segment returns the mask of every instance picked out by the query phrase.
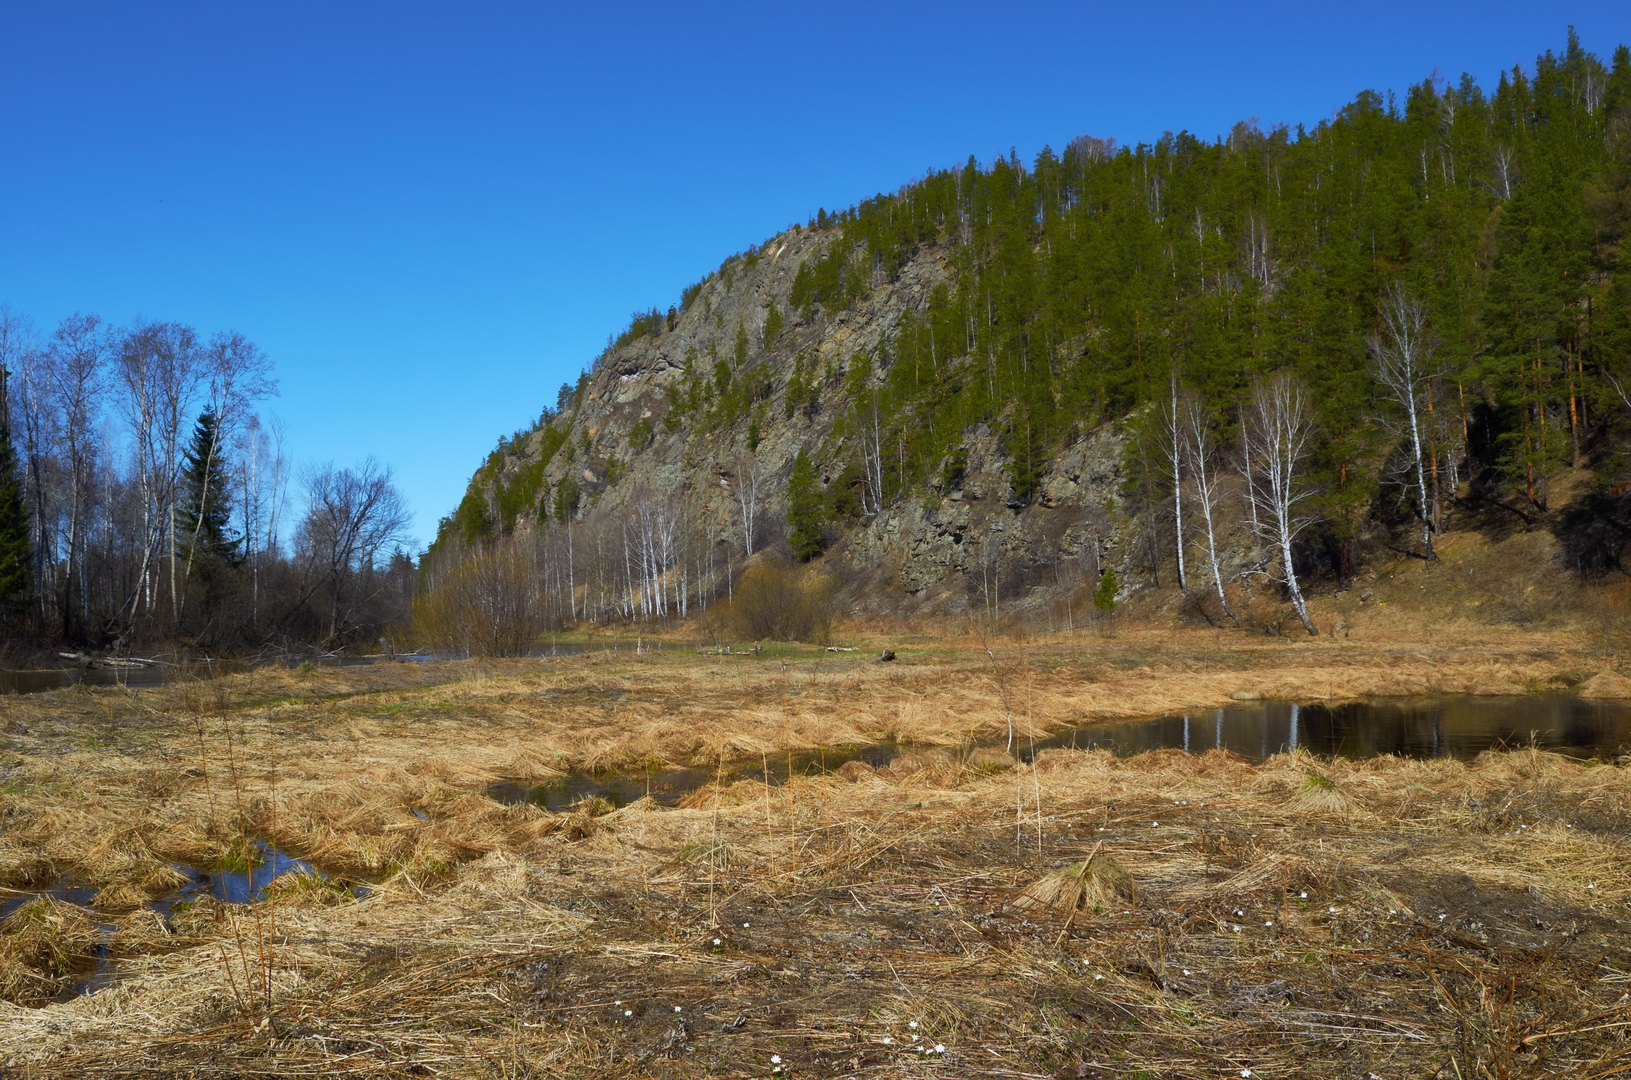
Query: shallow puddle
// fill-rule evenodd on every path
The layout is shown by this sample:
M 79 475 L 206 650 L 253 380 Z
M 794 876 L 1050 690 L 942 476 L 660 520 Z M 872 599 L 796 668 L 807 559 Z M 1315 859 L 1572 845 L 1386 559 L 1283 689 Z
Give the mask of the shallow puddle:
M 167 920 L 177 905 L 209 897 L 230 904 L 246 904 L 263 900 L 267 890 L 276 880 L 290 874 L 312 875 L 327 880 L 328 876 L 311 864 L 257 839 L 252 844 L 260 862 L 243 870 L 224 870 L 177 863 L 171 866 L 188 879 L 183 885 L 142 905 Z M 94 907 L 97 888 L 77 876 L 67 875 L 42 888 L 0 889 L 0 922 L 31 902 L 44 898 L 71 904 L 90 912 L 97 920 L 98 944 L 93 958 L 89 957 L 85 977 L 72 983 L 64 996 L 68 997 L 92 993 L 117 981 L 115 962 L 120 956 L 115 939 L 119 926 L 106 920 L 109 914 Z M 360 885 L 351 890 L 359 899 L 367 893 Z
M 558 812 L 569 811 L 578 804 L 592 798 L 602 798 L 617 808 L 648 796 L 660 804 L 673 806 L 685 795 L 713 783 L 729 784 L 744 779 L 768 780 L 771 784 L 784 783 L 789 775 L 823 775 L 855 759 L 877 768 L 888 764 L 900 750 L 893 742 L 859 747 L 833 748 L 726 763 L 723 769 L 702 767 L 649 771 L 602 772 L 575 772 L 543 782 L 525 781 L 503 781 L 490 785 L 486 793 L 497 801 L 508 804 L 530 803 Z

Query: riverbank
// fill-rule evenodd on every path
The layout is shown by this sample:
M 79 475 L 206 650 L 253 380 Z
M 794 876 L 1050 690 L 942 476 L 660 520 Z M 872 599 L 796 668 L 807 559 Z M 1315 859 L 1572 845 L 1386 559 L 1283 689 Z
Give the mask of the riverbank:
M 19 889 L 74 876 L 88 885 L 93 919 L 49 901 L 0 929 L 0 983 L 14 1004 L 0 1005 L 0 1064 L 24 1076 L 101 1075 L 632 1075 L 970 1075 L 1207 1075 L 1250 1068 L 1260 1075 L 1552 1072 L 1585 1076 L 1616 1061 L 1627 977 L 1627 770 L 1529 751 L 1456 761 L 1327 761 L 1282 754 L 1256 766 L 1225 754 L 1150 753 L 1128 760 L 1059 749 L 1026 766 L 994 751 L 958 752 L 1012 723 L 1022 737 L 1090 720 L 1208 708 L 1249 696 L 1333 701 L 1383 692 L 1508 694 L 1612 685 L 1599 651 L 1565 635 L 1445 631 L 1425 645 L 1326 636 L 1308 641 L 1129 627 L 1065 641 L 868 640 L 857 654 L 794 649 L 720 658 L 676 650 L 524 660 L 261 671 L 151 690 L 83 689 L 0 701 L 0 884 Z M 701 767 L 889 739 L 908 749 L 882 771 L 861 764 L 779 785 L 719 779 L 668 808 L 588 802 L 561 813 L 489 799 L 491 782 L 631 766 Z M 332 888 L 290 878 L 260 905 L 193 904 L 177 915 L 153 910 L 175 865 L 212 866 L 244 850 L 247 837 L 297 853 L 333 876 Z M 93 994 L 40 1005 L 72 991 L 100 947 L 113 949 L 117 980 Z

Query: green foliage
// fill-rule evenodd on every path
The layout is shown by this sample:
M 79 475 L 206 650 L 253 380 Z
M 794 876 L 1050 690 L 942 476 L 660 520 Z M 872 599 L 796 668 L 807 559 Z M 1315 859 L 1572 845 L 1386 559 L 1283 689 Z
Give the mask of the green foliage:
M 628 445 L 635 451 L 642 450 L 649 446 L 654 436 L 654 426 L 649 418 L 642 417 L 632 425 L 627 437 Z
M 608 340 L 605 352 L 609 354 L 642 337 L 656 337 L 667 325 L 667 319 L 661 311 L 654 307 L 644 312 L 636 312 L 632 315 L 630 324 L 623 332 Z
M 788 539 L 795 555 L 802 561 L 808 561 L 820 555 L 824 547 L 824 528 L 828 510 L 815 469 L 805 450 L 801 447 L 795 459 L 788 486 Z
M 0 606 L 9 605 L 22 596 L 28 584 L 32 557 L 29 533 L 29 519 L 24 498 L 18 461 L 8 422 L 9 412 L 5 385 L 8 373 L 0 368 Z
M 738 319 L 736 331 L 733 354 L 734 363 L 733 370 L 740 371 L 745 367 L 749 352 L 749 339 L 744 324 Z
M 575 514 L 580 506 L 581 494 L 577 481 L 569 476 L 558 485 L 555 492 L 553 513 L 557 520 L 564 520 Z
M 1093 595 L 1093 602 L 1096 609 L 1107 613 L 1113 611 L 1117 603 L 1117 595 L 1119 588 L 1119 583 L 1113 569 L 1105 566 Z
M 765 318 L 763 332 L 763 348 L 767 350 L 771 348 L 781 333 L 784 323 L 784 317 L 779 306 L 771 303 Z
M 179 531 L 178 544 L 195 568 L 209 564 L 237 566 L 240 540 L 230 536 L 231 501 L 226 485 L 225 448 L 220 445 L 217 417 L 207 407 L 197 419 L 190 443 L 183 452 L 180 507 L 177 523 Z

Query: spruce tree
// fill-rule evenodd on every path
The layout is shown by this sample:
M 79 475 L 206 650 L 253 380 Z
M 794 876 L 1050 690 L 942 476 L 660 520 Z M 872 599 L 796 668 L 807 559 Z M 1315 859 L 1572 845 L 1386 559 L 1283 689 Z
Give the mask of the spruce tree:
M 239 562 L 239 539 L 230 535 L 230 507 L 223 450 L 220 444 L 218 419 L 209 408 L 198 417 L 190 444 L 184 453 L 183 498 L 178 522 L 182 536 L 182 545 L 191 565 L 214 564 L 235 567 Z
M 17 457 L 9 429 L 9 403 L 6 390 L 7 371 L 0 367 L 0 610 L 18 600 L 27 588 L 31 560 L 30 531 Z
M 795 459 L 788 487 L 788 512 L 789 542 L 795 554 L 804 562 L 822 554 L 825 507 L 816 472 L 805 450 L 801 448 Z

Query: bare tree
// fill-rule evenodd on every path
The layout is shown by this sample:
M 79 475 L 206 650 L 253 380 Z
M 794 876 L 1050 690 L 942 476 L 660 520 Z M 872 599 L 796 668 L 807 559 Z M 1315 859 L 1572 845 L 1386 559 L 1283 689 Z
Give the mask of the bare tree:
M 172 620 L 178 612 L 176 522 L 176 499 L 181 461 L 181 442 L 184 425 L 205 372 L 193 329 L 174 323 L 139 322 L 126 333 L 117 351 L 115 367 L 123 390 L 122 400 L 136 458 L 136 481 L 142 500 L 143 530 L 141 565 L 129 606 L 132 624 L 139 604 L 151 613 L 154 607 L 156 569 L 163 545 L 168 549 Z
M 72 637 L 75 580 L 83 577 L 85 568 L 84 533 L 97 442 L 95 429 L 110 351 L 109 337 L 99 317 L 75 314 L 60 322 L 50 346 L 47 373 L 65 460 L 67 525 L 60 618 L 64 637 Z M 89 619 L 88 586 L 80 580 L 80 619 Z
M 237 437 L 236 465 L 239 525 L 243 541 L 244 564 L 249 580 L 251 625 L 259 626 L 261 593 L 266 565 L 277 558 L 280 522 L 288 481 L 289 463 L 284 451 L 284 425 L 275 419 L 266 424 L 257 416 L 251 415 L 241 427 Z
M 1187 593 L 1188 589 L 1186 572 L 1183 518 L 1183 466 L 1185 455 L 1184 411 L 1181 406 L 1177 370 L 1171 371 L 1169 399 L 1162 408 L 1159 418 L 1160 453 L 1165 466 L 1170 472 L 1174 514 L 1176 567 L 1178 584 L 1181 592 Z
M 370 458 L 354 469 L 336 469 L 330 464 L 314 469 L 306 478 L 307 511 L 300 530 L 300 545 L 311 579 L 305 598 L 326 587 L 329 592 L 329 611 L 326 641 L 333 644 L 346 628 L 351 611 L 367 597 L 362 595 L 385 549 L 406 541 L 411 515 L 404 498 L 392 481 L 390 469 Z
M 1212 432 L 1212 415 L 1202 398 L 1191 396 L 1182 402 L 1181 419 L 1184 448 L 1206 532 L 1209 565 L 1222 612 L 1233 621 L 1238 621 L 1227 600 L 1222 580 L 1216 542 L 1215 514 L 1220 498 L 1215 457 L 1217 452 Z
M 735 479 L 736 499 L 739 507 L 745 552 L 749 556 L 753 555 L 755 539 L 756 520 L 759 507 L 759 492 L 760 472 L 756 458 L 751 455 L 743 455 L 738 462 Z
M 868 516 L 881 513 L 885 500 L 882 445 L 881 440 L 881 414 L 877 391 L 875 387 L 871 394 L 869 411 L 862 417 L 862 424 L 859 432 L 863 466 L 862 509 Z
M 1425 558 L 1433 559 L 1434 506 L 1428 490 L 1423 445 L 1423 415 L 1433 375 L 1429 368 L 1435 346 L 1429 334 L 1426 307 L 1396 282 L 1388 287 L 1380 303 L 1381 330 L 1369 339 L 1373 373 L 1391 397 L 1403 410 L 1417 492 Z
M 1260 538 L 1274 549 L 1280 560 L 1281 578 L 1293 608 L 1310 635 L 1318 634 L 1295 576 L 1292 545 L 1296 538 L 1314 519 L 1301 511 L 1301 505 L 1313 492 L 1299 475 L 1312 438 L 1313 426 L 1307 391 L 1295 377 L 1283 373 L 1258 383 L 1254 388 L 1243 427 L 1250 429 L 1249 450 L 1253 456 L 1246 466 L 1256 479 L 1250 488 L 1256 504 Z

